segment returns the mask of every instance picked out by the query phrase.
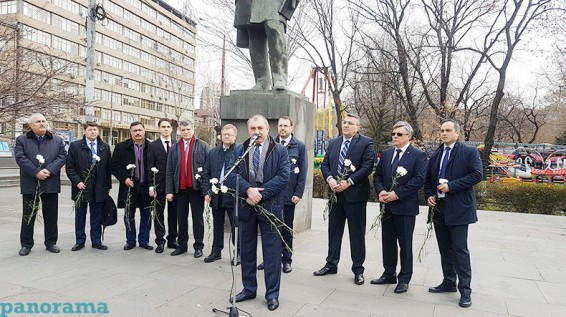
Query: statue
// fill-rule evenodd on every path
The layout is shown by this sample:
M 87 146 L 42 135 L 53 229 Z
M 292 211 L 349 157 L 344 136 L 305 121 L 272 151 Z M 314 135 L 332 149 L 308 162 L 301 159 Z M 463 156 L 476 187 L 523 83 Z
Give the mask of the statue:
M 237 30 L 237 46 L 241 48 L 249 48 L 253 72 L 256 84 L 252 89 L 261 90 L 287 90 L 287 75 L 288 61 L 286 35 L 285 34 L 287 23 L 291 18 L 295 10 L 299 0 L 235 0 L 235 18 L 234 25 Z

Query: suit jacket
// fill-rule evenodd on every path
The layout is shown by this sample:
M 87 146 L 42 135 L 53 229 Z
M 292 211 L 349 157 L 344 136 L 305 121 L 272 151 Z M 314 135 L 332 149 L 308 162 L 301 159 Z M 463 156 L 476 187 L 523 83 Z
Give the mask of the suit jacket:
M 308 168 L 308 159 L 306 155 L 306 147 L 304 143 L 298 140 L 293 135 L 286 148 L 287 149 L 290 162 L 290 173 L 289 180 L 283 194 L 283 200 L 285 205 L 294 205 L 291 199 L 294 196 L 301 198 L 304 192 Z M 280 138 L 278 135 L 275 140 L 278 143 L 280 143 Z M 298 169 L 298 174 L 294 171 Z
M 112 157 L 112 173 L 118 180 L 120 184 L 117 206 L 119 208 L 125 208 L 128 188 L 124 182 L 127 178 L 131 178 L 131 171 L 126 169 L 128 164 L 135 164 L 137 169 L 138 167 L 136 161 L 136 150 L 134 149 L 135 143 L 132 138 L 116 144 Z M 143 150 L 144 178 L 145 180 L 143 184 L 136 184 L 131 190 L 131 194 L 134 196 L 141 195 L 142 199 L 142 205 L 138 206 L 136 199 L 132 199 L 131 208 L 144 208 L 150 205 L 151 198 L 149 195 L 149 185 L 150 180 L 149 176 L 151 167 L 147 163 L 148 150 L 150 142 L 146 139 L 144 141 Z
M 267 151 L 263 168 L 263 183 L 261 188 L 265 189 L 261 192 L 262 198 L 260 204 L 265 208 L 273 213 L 277 217 L 282 219 L 283 215 L 283 203 L 282 194 L 289 179 L 289 159 L 287 151 L 284 146 L 275 142 L 270 136 L 267 147 Z M 226 185 L 231 188 L 235 188 L 236 180 L 236 173 L 240 175 L 239 190 L 241 197 L 246 198 L 246 190 L 250 187 L 258 187 L 249 183 L 249 173 L 248 169 L 249 163 L 249 156 L 247 155 L 235 170 L 237 172 L 230 174 L 226 181 Z M 250 140 L 248 139 L 241 145 L 237 145 L 229 164 L 229 168 L 234 165 L 236 160 L 248 149 Z M 239 216 L 240 220 L 245 221 L 249 219 L 253 208 L 244 201 L 240 201 Z
M 368 177 L 373 172 L 375 157 L 375 152 L 373 148 L 373 141 L 369 138 L 358 133 L 352 139 L 345 158 L 351 160 L 352 164 L 356 168 L 355 172 L 349 172 L 348 178 L 352 179 L 354 185 L 350 187 L 343 192 L 346 201 L 351 202 L 359 202 L 368 201 L 370 194 L 370 186 Z M 343 138 L 342 136 L 330 140 L 329 144 L 321 165 L 321 169 L 325 180 L 330 176 L 337 178 L 338 174 L 337 170 Z
M 451 151 L 449 160 L 447 164 L 445 177 L 448 181 L 449 190 L 444 197 L 445 219 L 446 225 L 461 225 L 473 223 L 477 222 L 476 199 L 474 189 L 474 185 L 480 182 L 483 178 L 482 165 L 479 153 L 475 148 L 465 145 L 458 140 Z M 435 196 L 437 192 L 438 178 L 441 158 L 443 154 L 443 144 L 433 154 L 429 162 L 425 184 L 425 191 L 426 197 Z
M 16 162 L 20 168 L 20 186 L 21 194 L 34 194 L 37 183 L 37 178 L 35 177 L 39 171 L 45 168 L 50 171 L 51 175 L 46 179 L 40 182 L 42 193 L 59 193 L 61 185 L 60 178 L 60 171 L 66 161 L 67 154 L 63 140 L 59 136 L 55 135 L 48 131 L 46 132 L 45 137 L 41 142 L 38 141 L 34 132 L 30 130 L 28 133 L 21 135 L 16 138 L 16 144 L 14 148 L 14 153 Z M 40 154 L 44 157 L 45 162 L 42 166 L 35 157 Z
M 249 48 L 249 38 L 247 28 L 254 24 L 262 23 L 268 20 L 278 20 L 282 22 L 286 25 L 286 22 L 291 19 L 296 8 L 293 5 L 294 2 L 297 6 L 300 0 L 235 0 L 235 12 L 234 25 L 237 29 L 237 46 L 243 48 Z
M 210 150 L 205 164 L 203 181 L 202 185 L 203 189 L 202 190 L 204 195 L 208 194 L 211 188 L 210 179 L 215 178 L 220 181 L 220 177 L 223 167 L 226 174 L 229 171 L 228 166 L 231 158 L 232 158 L 235 145 L 233 145 L 225 151 L 223 145 L 220 145 Z M 211 194 L 211 207 L 215 209 L 226 208 L 232 208 L 234 205 L 234 197 L 230 194 L 223 194 L 220 192 L 217 194 Z M 222 196 L 221 203 L 219 205 L 219 197 Z
M 166 176 L 166 194 L 175 194 L 179 192 L 180 186 L 180 169 L 182 160 L 180 156 L 181 152 L 180 142 L 185 142 L 181 139 L 180 141 L 175 143 L 171 148 L 167 161 Z M 192 179 L 193 189 L 201 191 L 202 187 L 204 168 L 209 150 L 209 146 L 203 141 L 195 137 L 195 141 L 194 141 L 191 160 L 192 160 Z M 196 174 L 200 175 L 199 179 L 196 178 Z M 198 172 L 200 168 L 202 171 Z
M 149 168 L 155 167 L 158 169 L 158 173 L 156 173 L 155 178 L 156 187 L 155 189 L 158 194 L 165 194 L 166 188 L 166 173 L 168 154 L 165 149 L 162 142 L 160 137 L 149 144 L 148 151 L 148 160 L 147 160 Z M 153 174 L 150 170 L 149 187 L 153 186 Z M 174 140 L 171 140 L 170 146 L 170 150 L 175 142 Z
M 111 153 L 109 145 L 104 142 L 99 136 L 97 139 L 97 148 L 96 153 L 100 158 L 92 172 L 94 176 L 89 177 L 89 181 L 85 183 L 86 187 L 83 192 L 82 202 L 105 202 L 107 196 L 112 186 L 111 161 Z M 80 191 L 76 186 L 81 182 L 85 182 L 86 177 L 92 163 L 92 154 L 90 146 L 87 142 L 86 137 L 84 137 L 70 144 L 66 167 L 66 172 L 68 177 L 72 184 L 72 189 L 71 198 L 73 201 Z M 95 201 L 91 200 L 94 192 Z M 94 179 L 94 185 L 92 182 Z
M 400 160 L 398 166 L 403 167 L 407 170 L 407 174 L 397 178 L 397 186 L 394 191 L 399 199 L 389 203 L 387 205 L 392 214 L 408 216 L 416 216 L 419 212 L 418 189 L 422 187 L 425 181 L 427 166 L 427 156 L 425 152 L 411 145 L 409 145 Z M 391 171 L 392 161 L 396 151 L 396 147 L 390 147 L 382 153 L 381 158 L 376 168 L 374 176 L 374 184 L 375 190 L 378 194 L 383 190 L 388 191 L 392 188 L 395 171 Z

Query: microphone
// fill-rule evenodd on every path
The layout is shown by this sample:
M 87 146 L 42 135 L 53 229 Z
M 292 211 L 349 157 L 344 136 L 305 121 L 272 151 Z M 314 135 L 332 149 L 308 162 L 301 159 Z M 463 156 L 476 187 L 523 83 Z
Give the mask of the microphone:
M 258 133 L 254 134 L 250 139 L 250 147 L 253 143 L 257 142 L 256 141 L 260 136 L 260 134 Z

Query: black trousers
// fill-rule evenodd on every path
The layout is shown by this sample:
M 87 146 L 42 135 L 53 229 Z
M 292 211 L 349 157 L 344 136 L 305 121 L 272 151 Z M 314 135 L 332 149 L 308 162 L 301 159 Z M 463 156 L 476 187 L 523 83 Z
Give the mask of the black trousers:
M 439 200 L 434 215 L 434 226 L 441 257 L 441 263 L 444 279 L 442 283 L 448 286 L 456 286 L 456 277 L 458 277 L 458 288 L 461 294 L 471 294 L 471 265 L 469 251 L 467 245 L 468 229 L 468 225 L 446 225 L 444 216 L 446 211 L 443 202 Z
M 235 240 L 234 234 L 233 213 L 233 208 L 217 208 L 219 209 L 212 208 L 213 224 L 213 236 L 212 253 L 219 253 L 223 250 L 224 246 L 224 233 L 225 215 L 228 216 L 231 227 L 232 244 Z
M 342 193 L 337 193 L 337 201 L 333 205 L 329 215 L 329 230 L 328 228 L 329 244 L 328 255 L 326 259 L 326 267 L 331 268 L 336 268 L 340 259 L 342 239 L 346 220 L 348 224 L 350 243 L 351 257 L 353 262 L 352 267 L 353 274 L 362 274 L 364 271 L 363 263 L 365 262 L 366 251 L 365 244 L 366 212 L 367 201 L 352 203 L 346 201 Z
M 415 216 L 393 215 L 387 206 L 382 220 L 382 251 L 384 271 L 383 276 L 390 278 L 398 277 L 398 283 L 409 283 L 411 279 L 413 271 L 413 254 L 412 249 L 413 235 L 415 224 Z M 401 268 L 398 275 L 396 275 L 398 255 L 400 256 Z
M 188 229 L 189 203 L 191 209 L 193 225 L 193 234 L 195 241 L 193 245 L 194 250 L 202 250 L 204 246 L 203 240 L 204 234 L 204 220 L 203 216 L 204 206 L 204 197 L 200 191 L 190 189 L 185 190 L 180 190 L 175 197 L 177 206 L 177 213 L 179 228 L 179 236 L 178 240 L 179 248 L 187 249 L 189 240 Z
M 155 241 L 157 245 L 161 244 L 165 244 L 166 240 L 164 239 L 166 231 L 165 224 L 165 215 L 164 217 L 165 204 L 167 204 L 167 220 L 168 234 L 166 238 L 169 244 L 177 241 L 178 233 L 176 202 L 176 198 L 171 202 L 166 202 L 166 196 L 165 192 L 157 192 L 157 206 L 158 214 L 156 218 L 154 218 L 154 229 L 156 237 Z
M 290 264 L 292 263 L 292 252 L 288 250 L 285 244 L 292 250 L 293 246 L 293 237 L 292 232 L 285 228 L 281 228 L 284 243 L 282 245 L 282 263 L 285 264 L 287 263 Z M 293 229 L 294 216 L 295 206 L 297 205 L 284 205 L 284 212 L 283 219 L 285 223 L 289 228 Z
M 54 245 L 57 243 L 58 235 L 58 228 L 57 224 L 58 216 L 58 193 L 45 193 L 40 195 L 41 201 L 41 210 L 38 212 L 42 214 L 44 225 L 44 231 L 45 241 L 44 243 L 46 247 Z M 35 194 L 22 194 L 23 202 L 23 212 L 20 236 L 21 246 L 26 247 L 31 249 L 34 245 L 34 241 L 33 237 L 34 233 L 34 225 L 37 215 L 34 215 L 30 218 L 32 211 L 32 206 Z

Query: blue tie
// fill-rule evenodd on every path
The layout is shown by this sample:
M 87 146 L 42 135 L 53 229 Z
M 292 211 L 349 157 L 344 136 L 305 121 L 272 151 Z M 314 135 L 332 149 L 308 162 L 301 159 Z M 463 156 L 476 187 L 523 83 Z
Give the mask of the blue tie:
M 257 174 L 258 169 L 259 171 L 260 157 L 260 144 L 256 144 L 255 147 L 253 155 L 253 162 L 254 170 Z
M 400 155 L 402 151 L 401 149 L 397 149 L 396 152 L 396 153 L 391 166 L 391 173 L 392 177 L 395 177 L 397 168 L 399 163 L 400 157 Z
M 340 154 L 338 165 L 338 172 L 339 174 L 342 173 L 342 169 L 344 164 L 344 161 L 346 158 L 347 153 L 349 148 L 350 140 L 346 140 L 342 146 L 342 148 Z
M 439 174 L 439 179 L 441 178 L 445 178 L 446 172 L 446 168 L 449 160 L 450 154 L 450 147 L 446 147 L 445 149 L 445 153 L 443 158 Z
M 96 149 L 94 145 L 95 144 L 94 142 L 90 142 L 90 146 L 91 152 L 93 155 L 96 155 Z

